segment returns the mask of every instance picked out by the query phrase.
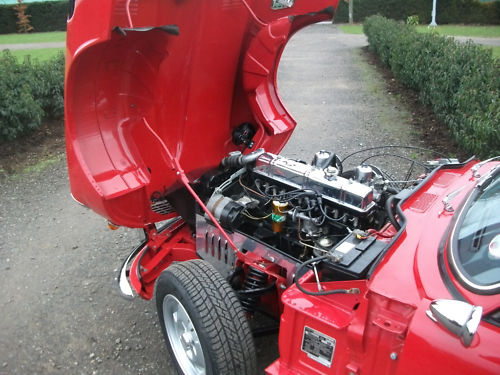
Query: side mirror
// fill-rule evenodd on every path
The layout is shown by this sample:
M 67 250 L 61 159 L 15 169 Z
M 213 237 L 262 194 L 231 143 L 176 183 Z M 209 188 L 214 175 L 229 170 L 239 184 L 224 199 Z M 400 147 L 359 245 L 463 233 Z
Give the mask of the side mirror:
M 480 323 L 483 310 L 481 306 L 474 306 L 464 301 L 440 299 L 431 302 L 430 306 L 430 310 L 427 310 L 427 315 L 430 319 L 443 325 L 448 330 L 462 340 L 463 344 L 467 347 L 470 345 Z

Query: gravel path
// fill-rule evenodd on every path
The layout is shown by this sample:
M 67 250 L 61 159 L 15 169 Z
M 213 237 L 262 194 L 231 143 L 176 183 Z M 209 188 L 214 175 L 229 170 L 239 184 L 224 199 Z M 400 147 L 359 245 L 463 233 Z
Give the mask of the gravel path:
M 29 49 L 34 49 L 55 48 L 64 48 L 66 43 L 64 41 L 62 42 L 54 42 L 34 43 L 12 44 L 0 44 L 0 49 L 20 50 Z
M 115 271 L 138 240 L 135 231 L 122 229 L 111 233 L 102 218 L 74 203 L 70 197 L 65 164 L 61 162 L 50 166 L 41 172 L 21 175 L 0 183 L 0 270 L 2 277 L 0 336 L 0 374 L 172 374 L 172 368 L 159 329 L 153 301 L 126 301 L 119 296 L 114 284 Z M 358 48 L 364 44 L 358 37 L 339 34 L 329 25 L 317 25 L 301 32 L 293 38 L 283 57 L 279 80 L 282 95 L 300 125 L 283 153 L 309 160 L 315 150 L 328 149 L 344 154 L 363 145 L 374 145 L 392 143 L 418 143 L 417 133 L 405 125 L 409 115 L 394 97 L 386 95 L 384 87 L 377 75 L 364 61 Z M 277 357 L 276 336 L 257 340 L 260 370 Z
M 330 150 L 342 156 L 360 148 L 391 144 L 420 144 L 421 140 L 417 136 L 417 132 L 407 125 L 411 115 L 397 99 L 388 94 L 384 84 L 375 69 L 368 65 L 360 49 L 367 45 L 366 38 L 351 34 L 344 34 L 334 26 L 322 24 L 304 30 L 292 38 L 288 47 L 284 53 L 278 77 L 278 85 L 284 101 L 298 123 L 296 130 L 282 153 L 289 156 L 311 160 L 313 153 L 321 149 Z
M 477 44 L 479 44 L 492 47 L 495 46 L 500 46 L 500 38 L 494 38 L 474 37 L 469 37 L 456 36 L 454 39 L 461 42 L 466 42 L 470 40 L 471 41 Z
M 31 43 L 9 44 L 0 44 L 0 49 L 20 50 L 27 49 L 57 48 L 65 48 L 65 42 L 44 42 L 42 43 Z M 484 45 L 489 46 L 500 46 L 500 38 L 468 37 L 457 36 L 459 37 L 453 37 L 457 40 L 463 42 L 471 40 L 475 43 Z M 350 39 L 355 43 L 366 44 L 366 35 L 359 35 L 349 34 L 348 37 Z

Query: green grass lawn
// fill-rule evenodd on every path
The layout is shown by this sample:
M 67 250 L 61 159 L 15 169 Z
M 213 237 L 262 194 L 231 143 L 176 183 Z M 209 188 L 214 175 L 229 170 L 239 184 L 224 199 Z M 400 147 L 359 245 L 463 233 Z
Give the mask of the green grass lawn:
M 478 37 L 500 37 L 500 26 L 480 26 L 458 25 L 443 25 L 435 28 L 438 33 L 442 35 L 455 36 Z M 426 26 L 418 26 L 417 30 L 424 33 L 432 31 L 433 29 Z
M 363 28 L 361 24 L 352 24 L 354 25 L 346 24 L 337 24 L 337 25 L 344 33 L 349 34 L 363 34 Z
M 498 59 L 500 59 L 500 47 L 486 47 L 485 45 L 485 48 L 491 49 L 493 53 L 493 56 Z
M 44 32 L 40 33 L 35 33 L 13 34 L 4 34 L 0 35 L 0 44 L 15 44 L 30 43 L 53 42 L 64 42 L 66 37 L 66 32 Z
M 458 25 L 443 25 L 435 28 L 438 33 L 444 35 L 455 36 L 478 37 L 500 37 L 500 26 L 480 26 Z M 363 34 L 362 25 L 360 24 L 351 25 L 345 24 L 338 24 L 339 28 L 345 33 L 350 34 Z M 422 33 L 429 32 L 435 29 L 425 26 L 418 26 L 417 30 Z
M 37 59 L 40 61 L 44 61 L 49 59 L 55 56 L 59 53 L 64 51 L 64 48 L 49 48 L 45 49 L 41 49 L 21 50 L 11 50 L 12 55 L 16 57 L 18 61 L 22 62 L 26 56 L 30 55 L 32 59 Z

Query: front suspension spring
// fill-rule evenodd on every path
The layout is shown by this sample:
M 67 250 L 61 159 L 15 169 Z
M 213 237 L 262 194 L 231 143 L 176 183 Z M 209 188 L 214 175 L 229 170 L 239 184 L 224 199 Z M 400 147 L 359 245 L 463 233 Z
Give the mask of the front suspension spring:
M 247 276 L 244 281 L 242 290 L 239 294 L 240 301 L 244 310 L 249 314 L 253 314 L 255 311 L 260 300 L 261 294 L 265 294 L 265 292 L 259 294 L 258 291 L 262 291 L 266 289 L 267 285 L 268 275 L 264 272 L 260 270 L 253 267 L 249 266 Z M 257 293 L 252 293 L 253 290 Z

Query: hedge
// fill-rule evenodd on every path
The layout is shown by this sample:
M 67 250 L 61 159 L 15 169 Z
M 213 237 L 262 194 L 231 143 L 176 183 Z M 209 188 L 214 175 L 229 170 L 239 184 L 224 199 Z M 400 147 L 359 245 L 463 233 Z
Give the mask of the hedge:
M 58 31 L 66 31 L 66 23 L 69 6 L 68 1 L 50 1 L 44 2 L 26 3 L 27 7 L 26 14 L 31 16 L 30 20 L 35 32 Z M 17 18 L 13 8 L 14 5 L 0 5 L 0 34 L 11 33 L 17 33 Z
M 421 24 L 429 24 L 431 20 L 432 1 L 412 0 L 353 0 L 353 16 L 355 22 L 363 22 L 367 17 L 378 14 L 391 19 L 400 20 L 406 20 L 408 16 L 417 15 Z M 476 0 L 439 0 L 437 3 L 437 20 L 438 24 L 446 24 L 450 23 L 461 24 L 500 24 L 500 1 L 486 3 L 482 3 Z M 348 5 L 345 1 L 341 0 L 335 18 L 335 22 L 339 23 L 348 21 Z
M 418 33 L 413 27 L 379 16 L 372 16 L 365 21 L 363 28 L 371 48 L 380 58 L 383 63 L 390 67 L 395 77 L 406 86 L 418 91 L 421 102 L 432 107 L 437 116 L 447 124 L 457 142 L 467 151 L 475 154 L 482 158 L 500 155 L 500 60 L 492 58 L 492 51 L 471 43 L 457 43 L 452 38 L 431 34 Z
M 500 24 L 500 1 L 482 3 L 476 0 L 438 0 L 437 5 L 437 20 L 439 24 L 457 23 L 464 24 Z M 392 19 L 403 20 L 412 15 L 418 15 L 420 22 L 424 24 L 430 23 L 431 11 L 431 2 L 419 0 L 354 0 L 354 22 L 362 22 L 371 15 L 379 14 Z M 69 6 L 68 1 L 48 1 L 50 2 L 27 3 L 27 14 L 31 15 L 31 23 L 36 32 L 51 31 L 64 31 L 66 27 L 66 22 Z M 17 32 L 16 17 L 11 5 L 0 5 L 0 34 Z M 335 18 L 335 22 L 348 22 L 348 5 L 345 1 L 341 0 Z
M 455 23 L 464 24 L 500 24 L 500 1 L 482 3 L 476 0 L 438 0 L 437 5 L 437 20 L 439 24 Z M 403 20 L 412 15 L 418 15 L 420 22 L 427 25 L 430 21 L 432 2 L 419 0 L 354 0 L 354 22 L 362 22 L 371 15 L 379 14 L 392 19 Z M 31 17 L 31 23 L 36 32 L 53 31 L 64 31 L 66 27 L 66 22 L 69 6 L 68 1 L 47 1 L 49 2 L 27 3 L 27 12 Z M 0 5 L 0 34 L 17 32 L 16 17 L 12 5 Z M 345 1 L 341 0 L 335 18 L 335 22 L 348 22 L 348 5 Z
M 64 57 L 62 53 L 58 56 L 45 62 L 41 62 L 27 58 L 21 63 L 7 50 L 0 52 L 0 111 L 0 140 L 12 140 L 31 130 L 38 127 L 44 117 L 59 118 L 64 114 Z

